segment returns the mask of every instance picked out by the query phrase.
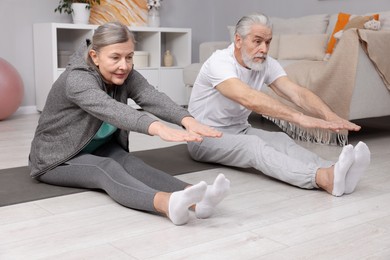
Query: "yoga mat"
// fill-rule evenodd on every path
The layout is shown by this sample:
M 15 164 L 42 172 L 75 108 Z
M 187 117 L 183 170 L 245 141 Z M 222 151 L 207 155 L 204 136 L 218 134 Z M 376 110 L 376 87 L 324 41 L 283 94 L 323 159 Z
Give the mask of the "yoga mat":
M 29 171 L 27 167 L 18 167 L 14 168 L 0 170 L 0 206 L 4 206 L 31 201 L 87 191 L 87 189 L 72 188 L 56 186 L 38 182 L 29 176 Z M 223 166 L 216 164 L 196 162 L 190 158 L 186 145 L 186 143 L 174 146 L 163 148 L 134 152 L 132 154 L 143 160 L 148 164 L 169 174 L 174 175 L 206 170 L 216 168 L 223 168 Z M 260 127 L 267 130 L 281 130 L 276 126 L 267 120 L 256 114 L 252 114 L 249 119 L 253 127 Z M 250 169 L 238 169 L 245 172 L 253 172 L 256 170 Z
M 31 201 L 87 191 L 87 189 L 72 188 L 56 186 L 42 183 L 30 177 L 28 167 L 20 167 L 0 170 L 0 206 L 4 206 Z M 130 153 L 143 160 L 148 164 L 154 167 L 174 176 L 175 175 L 204 170 L 221 167 L 223 167 L 215 164 L 202 163 L 192 160 L 188 153 L 186 144 L 181 144 L 170 147 L 134 152 Z

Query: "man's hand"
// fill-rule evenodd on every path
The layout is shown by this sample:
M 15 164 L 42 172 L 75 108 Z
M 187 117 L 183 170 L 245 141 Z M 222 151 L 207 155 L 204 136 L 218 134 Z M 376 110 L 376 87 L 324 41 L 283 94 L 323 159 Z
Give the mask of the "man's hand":
M 335 114 L 330 117 L 327 118 L 328 123 L 329 122 L 332 122 L 337 124 L 341 126 L 342 127 L 338 130 L 358 131 L 362 128 L 360 126 L 353 123 L 340 117 Z
M 301 114 L 298 121 L 300 126 L 304 127 L 305 128 L 318 128 L 325 129 L 333 131 L 338 132 L 342 130 L 354 131 L 358 131 L 360 130 L 360 126 L 338 117 L 336 119 L 336 117 L 331 120 L 325 120 Z
M 189 133 L 197 134 L 198 135 L 208 137 L 220 137 L 222 136 L 222 132 L 216 130 L 210 127 L 203 124 L 202 124 L 192 117 L 185 117 L 181 122 L 182 124 Z

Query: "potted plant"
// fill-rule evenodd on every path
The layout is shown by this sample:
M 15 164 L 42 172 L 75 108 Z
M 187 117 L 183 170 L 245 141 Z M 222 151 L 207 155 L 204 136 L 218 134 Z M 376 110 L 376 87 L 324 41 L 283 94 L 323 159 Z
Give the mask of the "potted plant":
M 90 12 L 90 8 L 94 5 L 96 4 L 100 4 L 100 0 L 60 0 L 58 5 L 56 9 L 53 11 L 57 12 L 62 13 L 72 14 L 73 22 L 76 23 L 81 23 L 88 24 Z

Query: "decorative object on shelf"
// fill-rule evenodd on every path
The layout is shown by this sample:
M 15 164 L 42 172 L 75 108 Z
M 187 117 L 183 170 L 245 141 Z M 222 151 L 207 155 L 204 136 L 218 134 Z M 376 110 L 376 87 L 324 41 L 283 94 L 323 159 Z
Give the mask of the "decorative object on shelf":
M 173 57 L 169 50 L 165 50 L 167 51 L 165 52 L 163 62 L 164 60 L 164 65 L 165 67 L 169 67 L 173 66 Z
M 88 24 L 89 22 L 90 13 L 90 9 L 88 8 L 88 4 L 82 3 L 73 3 L 71 6 L 73 10 L 72 15 L 73 23 L 78 24 Z
M 118 21 L 126 25 L 131 26 L 146 26 L 148 18 L 148 10 L 146 0 L 100 0 L 100 5 L 95 5 L 91 8 L 90 23 L 95 24 L 101 25 L 107 22 Z
M 134 51 L 133 61 L 134 67 L 135 69 L 139 68 L 143 68 L 148 67 L 148 59 L 149 53 L 146 51 Z
M 17 70 L 9 63 L 5 59 L 0 58 L 0 120 L 5 119 L 13 114 L 19 107 L 22 101 L 24 95 L 24 91 L 23 82 Z
M 92 6 L 96 5 L 100 5 L 100 0 L 59 0 L 59 4 L 55 10 L 53 11 L 57 12 L 58 11 L 61 15 L 62 11 L 63 13 L 72 14 L 73 23 L 78 24 L 88 24 L 89 22 L 90 14 L 90 10 Z
M 68 64 L 71 56 L 74 52 L 75 51 L 65 50 L 58 50 L 57 61 L 58 59 L 58 67 L 61 68 L 65 68 Z
M 159 9 L 161 6 L 161 1 L 163 0 L 147 0 L 148 15 L 148 26 L 153 27 L 159 27 L 160 25 L 160 20 Z

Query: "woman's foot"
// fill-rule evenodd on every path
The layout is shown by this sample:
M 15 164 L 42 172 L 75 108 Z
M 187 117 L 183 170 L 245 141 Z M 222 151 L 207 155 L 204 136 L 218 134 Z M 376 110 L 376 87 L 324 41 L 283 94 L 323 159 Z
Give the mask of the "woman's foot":
M 195 209 L 195 213 L 198 218 L 207 218 L 211 216 L 215 209 L 216 205 L 220 203 L 227 195 L 230 188 L 230 182 L 221 172 L 216 178 L 212 185 L 208 185 L 205 195 L 201 201 L 197 203 Z
M 176 225 L 182 225 L 187 223 L 189 219 L 189 207 L 201 201 L 206 192 L 207 184 L 203 181 L 195 185 L 189 187 L 184 190 L 175 192 L 172 193 L 169 199 L 168 214 L 168 218 Z

